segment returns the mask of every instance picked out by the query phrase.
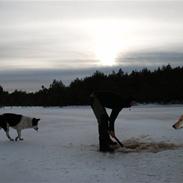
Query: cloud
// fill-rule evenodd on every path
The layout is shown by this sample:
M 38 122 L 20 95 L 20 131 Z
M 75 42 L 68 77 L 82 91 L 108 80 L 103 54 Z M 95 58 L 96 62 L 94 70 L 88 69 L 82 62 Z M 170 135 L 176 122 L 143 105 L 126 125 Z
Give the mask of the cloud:
M 104 1 L 106 2 L 98 1 L 93 2 L 85 1 L 70 2 L 62 1 L 47 2 L 35 1 L 16 1 L 10 2 L 0 1 L 0 20 L 1 24 L 0 33 L 0 65 L 2 69 L 15 68 L 41 68 L 41 63 L 43 68 L 64 67 L 70 68 L 76 65 L 80 67 L 90 67 L 96 65 L 96 38 L 101 37 L 91 29 L 102 28 L 102 22 L 106 22 L 109 27 L 113 25 L 110 20 L 117 20 L 114 29 L 119 31 L 119 41 L 132 47 L 146 47 L 150 45 L 169 44 L 173 42 L 182 42 L 182 34 L 183 26 L 179 23 L 183 21 L 183 13 L 182 11 L 183 3 L 179 2 L 157 2 L 131 1 Z M 110 37 L 111 41 L 113 36 Z M 72 61 L 75 60 L 76 64 Z
M 182 66 L 183 64 L 183 52 L 175 51 L 168 51 L 170 50 L 162 51 L 152 50 L 150 51 L 146 51 L 132 52 L 128 54 L 121 58 L 118 58 L 118 64 L 127 65 L 125 66 L 131 65 L 132 67 L 139 66 L 145 66 L 143 67 L 150 66 L 156 66 L 154 67 L 170 64 L 173 66 Z
M 157 67 L 161 66 L 158 61 L 157 63 L 159 64 L 153 64 L 147 65 L 136 63 L 134 59 L 134 64 L 123 64 L 111 67 L 98 67 L 71 69 L 42 69 L 30 70 L 20 69 L 9 71 L 1 71 L 0 74 L 0 85 L 3 86 L 4 90 L 13 91 L 16 89 L 30 92 L 31 91 L 36 91 L 40 90 L 42 85 L 43 85 L 48 88 L 54 79 L 58 80 L 62 80 L 63 82 L 66 86 L 70 84 L 74 79 L 79 78 L 81 79 L 91 75 L 97 70 L 106 74 L 112 73 L 112 71 L 118 72 L 120 68 L 125 72 L 130 72 L 133 70 L 141 70 L 146 67 L 151 70 L 157 69 Z M 180 59 L 177 59 L 177 62 L 172 62 L 171 64 L 173 67 L 178 66 L 183 66 L 183 61 L 182 63 L 181 59 L 183 55 L 181 53 L 180 55 Z M 163 61 L 163 65 L 167 65 L 168 63 Z
M 177 1 L 151 1 L 146 2 L 141 0 L 129 1 L 79 1 L 37 1 L 26 0 L 22 1 L 10 0 L 12 1 L 0 1 L 0 20 L 1 24 L 0 29 L 0 84 L 8 90 L 21 89 L 29 91 L 34 91 L 39 89 L 42 85 L 49 86 L 53 79 L 62 80 L 67 84 L 77 77 L 84 77 L 90 75 L 97 70 L 107 73 L 111 72 L 120 68 L 128 72 L 134 69 L 140 69 L 147 66 L 152 69 L 158 66 L 169 64 L 175 66 L 182 65 L 183 57 L 182 47 L 183 43 L 182 37 L 183 27 L 182 23 L 183 21 L 183 2 Z M 121 49 L 122 56 L 117 59 L 117 65 L 114 67 L 100 67 L 97 63 L 95 49 L 96 40 L 101 36 L 94 31 L 99 29 L 102 36 L 105 29 L 101 30 L 102 26 L 102 22 L 108 25 L 106 29 L 112 25 L 113 20 L 116 21 L 114 29 L 119 31 L 116 37 L 116 42 L 123 46 L 125 50 Z M 106 53 L 105 44 L 107 43 L 108 33 L 101 46 Z M 112 40 L 113 34 L 110 40 Z

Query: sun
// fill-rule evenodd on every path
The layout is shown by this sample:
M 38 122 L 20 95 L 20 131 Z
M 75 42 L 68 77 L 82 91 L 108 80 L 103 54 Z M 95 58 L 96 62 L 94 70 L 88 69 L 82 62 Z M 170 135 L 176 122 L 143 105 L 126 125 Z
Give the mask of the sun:
M 119 62 L 119 58 L 123 58 L 127 53 L 138 48 L 139 47 L 139 43 L 141 39 L 137 37 L 137 33 L 139 33 L 141 29 L 139 29 L 139 23 L 136 22 L 130 19 L 104 18 L 100 18 L 102 19 L 87 19 L 87 23 L 86 21 L 82 21 L 80 22 L 81 32 L 86 33 L 90 41 L 89 40 L 90 43 L 87 49 L 92 53 L 92 57 L 96 62 L 93 64 L 100 66 L 114 66 L 118 64 L 122 65 L 123 63 Z
M 95 48 L 95 52 L 97 60 L 99 60 L 99 65 L 108 66 L 112 66 L 116 64 L 116 58 L 118 54 L 119 50 L 119 46 L 117 40 L 113 39 L 114 38 L 106 35 L 106 38 L 105 36 L 101 36 L 101 37 L 97 39 L 97 43 Z
M 95 55 L 97 60 L 99 60 L 98 64 L 104 66 L 113 66 L 117 64 L 116 61 L 116 59 L 119 53 L 123 50 L 124 50 L 125 40 L 122 36 L 123 36 L 121 29 L 119 29 L 119 26 L 113 21 L 104 21 L 102 22 L 95 22 L 95 28 L 93 31 L 94 38 L 95 42 Z

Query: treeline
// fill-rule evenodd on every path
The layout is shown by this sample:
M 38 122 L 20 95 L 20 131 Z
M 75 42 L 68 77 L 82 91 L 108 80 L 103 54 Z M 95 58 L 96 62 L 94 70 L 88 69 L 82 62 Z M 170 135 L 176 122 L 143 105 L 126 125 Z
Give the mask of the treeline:
M 123 97 L 129 96 L 133 96 L 137 102 L 144 103 L 183 103 L 183 67 L 179 67 L 173 68 L 169 65 L 151 71 L 145 68 L 140 71 L 133 71 L 130 73 L 124 73 L 122 69 L 117 72 L 113 71 L 113 72 L 107 75 L 101 72 L 97 71 L 91 76 L 80 79 L 78 78 L 71 82 L 69 86 L 65 86 L 61 80 L 60 81 L 54 80 L 47 89 L 44 85 L 41 90 L 33 93 L 28 93 L 24 91 L 20 91 L 16 90 L 11 93 L 4 91 L 2 87 L 0 87 L 0 105 L 3 106 L 56 106 L 79 105 L 88 105 L 90 101 L 89 97 L 92 92 L 98 90 L 108 90 L 120 93 Z

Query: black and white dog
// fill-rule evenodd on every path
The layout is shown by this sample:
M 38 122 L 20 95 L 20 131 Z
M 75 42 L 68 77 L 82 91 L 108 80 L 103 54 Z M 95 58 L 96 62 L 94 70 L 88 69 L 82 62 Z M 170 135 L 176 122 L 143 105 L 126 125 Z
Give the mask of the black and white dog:
M 34 130 L 38 131 L 38 123 L 40 119 L 33 118 L 25 116 L 18 114 L 9 113 L 5 113 L 1 115 L 0 116 L 0 128 L 3 128 L 6 133 L 6 135 L 12 142 L 13 140 L 9 134 L 9 127 L 11 127 L 17 130 L 17 132 L 18 136 L 15 138 L 16 142 L 19 138 L 19 140 L 23 140 L 23 138 L 21 136 L 21 131 L 22 129 L 31 128 L 36 129 Z

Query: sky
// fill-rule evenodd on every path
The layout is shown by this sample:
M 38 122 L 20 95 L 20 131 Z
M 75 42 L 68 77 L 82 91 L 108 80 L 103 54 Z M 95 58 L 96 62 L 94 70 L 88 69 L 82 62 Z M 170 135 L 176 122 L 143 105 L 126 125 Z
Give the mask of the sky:
M 5 90 L 12 91 L 15 89 L 30 91 L 36 91 L 40 89 L 42 85 L 47 87 L 54 79 L 61 80 L 67 85 L 77 77 L 80 78 L 91 75 L 97 70 L 107 73 L 109 73 L 120 68 L 127 72 L 145 67 L 152 69 L 164 65 L 171 64 L 173 67 L 178 66 L 183 66 L 183 1 L 168 1 L 148 0 L 144 1 L 138 0 L 130 1 L 126 0 L 110 1 L 83 0 L 67 1 L 56 1 L 42 0 L 36 1 L 24 0 L 20 1 L 12 0 L 0 1 L 0 84 Z

